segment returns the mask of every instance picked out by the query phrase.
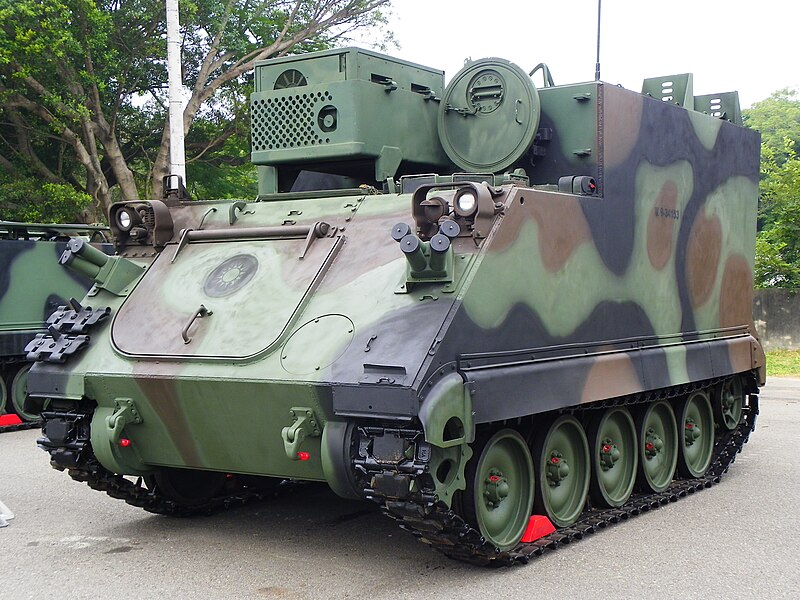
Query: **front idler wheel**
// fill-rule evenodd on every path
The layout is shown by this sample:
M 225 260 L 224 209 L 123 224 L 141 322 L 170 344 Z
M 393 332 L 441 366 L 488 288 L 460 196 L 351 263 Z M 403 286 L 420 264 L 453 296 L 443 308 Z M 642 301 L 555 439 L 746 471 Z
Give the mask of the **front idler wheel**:
M 10 407 L 6 410 L 6 403 L 8 398 L 7 389 L 1 370 L 0 373 L 0 415 L 4 414 L 7 412 L 11 412 Z
M 25 364 L 16 372 L 11 382 L 10 392 L 6 408 L 6 412 L 16 412 L 20 419 L 27 422 L 37 421 L 41 417 L 37 414 L 31 413 L 24 411 L 24 404 L 27 393 L 27 387 L 28 375 L 32 364 Z
M 711 462 L 714 445 L 714 420 L 710 401 L 706 392 L 695 392 L 683 400 L 678 402 L 675 407 L 678 418 L 679 430 L 678 434 L 681 441 L 677 466 L 679 474 L 684 477 L 699 478 L 705 474 Z
M 534 441 L 533 452 L 535 463 L 537 491 L 534 505 L 537 513 L 546 515 L 556 527 L 566 527 L 574 523 L 584 510 L 590 482 L 590 461 L 588 441 L 581 423 L 573 416 L 563 415 L 539 432 Z
M 226 474 L 217 472 L 187 469 L 163 468 L 155 473 L 152 478 L 156 490 L 169 499 L 184 507 L 197 507 L 211 500 L 223 490 L 226 479 Z
M 744 392 L 741 377 L 735 376 L 721 384 L 715 388 L 712 402 L 715 419 L 718 425 L 725 430 L 733 431 L 737 428 L 741 420 L 743 410 Z
M 466 520 L 479 529 L 485 540 L 503 551 L 514 548 L 519 542 L 528 524 L 533 501 L 533 465 L 529 449 L 523 437 L 516 430 L 504 429 L 475 443 L 475 453 L 467 466 L 467 488 L 464 493 L 463 511 Z
M 638 487 L 643 491 L 662 492 L 669 486 L 674 476 L 678 455 L 677 431 L 675 416 L 671 406 L 665 401 L 659 401 L 643 407 L 637 412 L 636 421 L 639 451 L 639 465 L 637 481 Z
M 637 438 L 634 421 L 628 409 L 621 407 L 607 409 L 589 425 L 588 435 L 592 458 L 591 497 L 594 504 L 604 507 L 619 507 L 627 501 L 633 490 L 636 479 L 638 460 Z

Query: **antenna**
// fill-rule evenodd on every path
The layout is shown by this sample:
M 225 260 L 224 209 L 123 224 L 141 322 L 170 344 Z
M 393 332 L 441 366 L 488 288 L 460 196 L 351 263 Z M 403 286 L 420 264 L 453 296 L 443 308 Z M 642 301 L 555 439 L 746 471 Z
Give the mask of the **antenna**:
M 597 31 L 597 53 L 595 73 L 595 81 L 600 81 L 600 42 L 601 8 L 601 0 L 598 0 L 598 8 Z

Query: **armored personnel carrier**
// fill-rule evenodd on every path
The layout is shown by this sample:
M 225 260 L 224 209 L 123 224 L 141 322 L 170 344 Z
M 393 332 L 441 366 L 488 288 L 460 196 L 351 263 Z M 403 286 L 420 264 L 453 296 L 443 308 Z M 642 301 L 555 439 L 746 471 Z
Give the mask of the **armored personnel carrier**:
M 24 411 L 26 381 L 30 365 L 26 362 L 24 348 L 38 334 L 47 330 L 47 319 L 53 311 L 72 297 L 82 298 L 91 285 L 91 280 L 60 267 L 56 261 L 72 237 L 79 236 L 86 240 L 103 244 L 109 231 L 108 227 L 85 225 L 64 225 L 23 223 L 0 221 L 0 415 L 16 413 L 23 422 L 38 421 L 39 416 Z M 106 242 L 105 247 L 108 252 L 114 252 L 111 244 Z
M 82 305 L 61 307 L 48 332 L 27 346 L 32 368 L 26 409 L 45 419 L 40 446 L 49 452 L 53 466 L 103 492 L 154 512 L 183 515 L 261 493 L 283 480 L 323 481 L 343 497 L 372 499 L 409 531 L 450 556 L 483 564 L 521 562 L 559 544 L 716 483 L 755 426 L 758 386 L 764 382 L 764 356 L 750 319 L 759 158 L 759 134 L 741 127 L 736 93 L 693 96 L 691 74 L 646 80 L 642 94 L 599 82 L 555 86 L 545 65 L 538 76 L 497 57 L 468 62 L 445 88 L 443 72 L 352 47 L 258 63 L 252 100 L 252 159 L 259 171 L 259 195 L 253 202 L 183 201 L 180 182 L 168 177 L 164 200 L 115 204 L 109 216 L 118 254 L 108 257 L 79 240 L 72 240 L 59 261 L 95 281 Z

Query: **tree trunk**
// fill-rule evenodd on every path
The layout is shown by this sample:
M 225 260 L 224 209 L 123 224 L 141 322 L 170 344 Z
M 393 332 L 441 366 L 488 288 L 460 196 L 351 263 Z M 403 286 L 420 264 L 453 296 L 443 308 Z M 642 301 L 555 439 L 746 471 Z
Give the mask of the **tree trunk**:
M 162 138 L 158 153 L 153 164 L 152 175 L 152 189 L 151 193 L 152 199 L 160 199 L 162 195 L 162 182 L 164 177 L 169 175 L 170 163 L 169 157 L 170 143 L 170 133 L 168 123 L 166 123 L 162 133 Z
M 93 202 L 82 211 L 81 218 L 84 223 L 97 223 L 102 220 L 100 217 L 102 204 L 101 193 L 95 180 L 91 177 L 87 177 L 86 192 L 92 196 Z
M 118 143 L 116 136 L 113 133 L 109 136 L 103 136 L 102 142 L 105 149 L 105 157 L 108 161 L 119 185 L 123 201 L 139 200 L 139 196 L 134 179 L 133 173 L 130 169 Z

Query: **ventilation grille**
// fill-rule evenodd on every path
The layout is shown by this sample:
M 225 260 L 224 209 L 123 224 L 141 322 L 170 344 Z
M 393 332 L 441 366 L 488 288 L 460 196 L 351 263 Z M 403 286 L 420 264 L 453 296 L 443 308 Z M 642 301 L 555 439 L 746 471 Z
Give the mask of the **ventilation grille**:
M 317 126 L 315 117 L 324 104 L 333 101 L 332 95 L 327 91 L 287 95 L 253 100 L 251 106 L 252 130 L 252 148 L 253 152 L 321 145 L 330 143 L 330 138 L 320 136 L 325 135 Z

